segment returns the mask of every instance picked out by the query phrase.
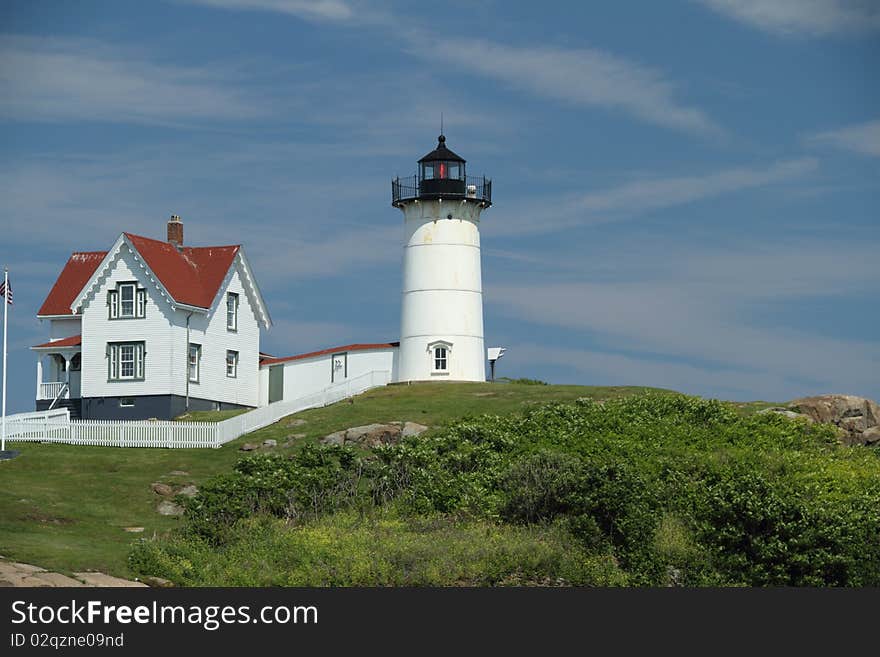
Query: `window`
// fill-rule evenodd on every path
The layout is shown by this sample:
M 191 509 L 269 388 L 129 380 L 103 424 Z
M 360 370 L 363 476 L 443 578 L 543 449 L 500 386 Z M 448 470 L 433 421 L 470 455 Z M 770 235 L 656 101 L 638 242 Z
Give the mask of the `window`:
M 434 371 L 447 371 L 447 357 L 448 355 L 446 346 L 436 346 L 433 351 L 434 353 Z
M 107 351 L 108 361 L 108 379 L 112 381 L 133 380 L 142 380 L 144 376 L 145 342 L 133 342 L 131 343 L 109 343 Z
M 135 300 L 136 286 L 133 284 L 123 284 L 118 286 L 120 301 L 119 317 L 135 317 Z
M 140 318 L 145 317 L 146 305 L 146 289 L 138 289 L 136 282 L 118 283 L 116 289 L 108 291 L 109 319 Z
M 199 382 L 199 376 L 201 353 L 201 345 L 190 343 L 189 348 L 188 366 L 189 372 L 189 381 L 194 382 Z
M 128 397 L 120 398 L 119 403 L 119 407 L 134 407 L 135 405 L 134 398 Z
M 233 378 L 237 377 L 238 353 L 237 351 L 227 350 L 226 355 L 226 369 L 227 377 Z
M 237 331 L 238 294 L 229 292 L 227 295 L 227 329 L 231 331 Z

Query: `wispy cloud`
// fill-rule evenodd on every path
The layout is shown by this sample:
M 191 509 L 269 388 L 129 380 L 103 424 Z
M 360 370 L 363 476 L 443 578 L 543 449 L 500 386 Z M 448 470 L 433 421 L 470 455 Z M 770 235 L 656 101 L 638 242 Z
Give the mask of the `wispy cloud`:
M 817 170 L 819 161 L 813 157 L 776 162 L 769 165 L 748 167 L 735 167 L 701 175 L 639 179 L 609 189 L 569 196 L 550 205 L 543 199 L 526 201 L 520 212 L 495 225 L 490 224 L 487 229 L 490 233 L 507 235 L 558 231 L 572 226 L 604 223 L 626 219 L 651 211 L 688 204 L 711 198 L 800 179 Z M 557 207 L 552 216 L 546 216 L 546 207 Z M 537 222 L 535 216 L 542 218 Z
M 801 319 L 819 299 L 851 300 L 856 308 L 872 295 L 877 281 L 876 242 L 853 245 L 844 242 L 776 241 L 772 244 L 727 245 L 724 249 L 665 244 L 625 245 L 603 253 L 580 254 L 576 276 L 574 265 L 559 275 L 530 273 L 528 282 L 486 285 L 488 306 L 518 321 L 554 327 L 576 338 L 578 348 L 529 348 L 534 357 L 562 365 L 569 353 L 570 365 L 593 374 L 623 370 L 604 380 L 641 385 L 659 385 L 687 391 L 715 390 L 715 394 L 736 394 L 737 398 L 764 396 L 778 399 L 827 390 L 876 395 L 876 367 L 880 359 L 880 344 L 808 331 L 796 315 L 787 323 L 778 319 L 766 324 L 767 308 L 800 308 Z M 572 258 L 557 253 L 558 262 L 576 262 Z
M 880 30 L 880 7 L 875 0 L 697 0 L 703 4 L 720 13 L 743 23 L 772 33 L 822 35 L 876 31 Z
M 313 20 L 344 21 L 352 19 L 355 13 L 350 3 L 339 0 L 184 0 L 187 2 L 222 9 L 252 11 L 264 11 L 281 13 Z
M 837 148 L 867 155 L 880 157 L 880 119 L 870 121 L 816 134 L 807 138 L 810 143 L 830 145 Z
M 668 128 L 701 135 L 718 136 L 724 132 L 703 110 L 689 105 L 677 99 L 676 86 L 660 71 L 598 49 L 563 49 L 547 47 L 523 47 L 506 45 L 485 40 L 467 40 L 432 37 L 429 33 L 419 31 L 410 33 L 411 54 L 449 63 L 468 73 L 484 75 L 538 96 L 581 106 L 599 107 L 611 111 L 622 111 L 639 120 Z
M 0 117 L 27 120 L 76 120 L 136 123 L 162 123 L 252 119 L 265 114 L 264 106 L 229 80 L 227 73 L 208 69 L 158 64 L 91 41 L 57 38 L 0 36 Z

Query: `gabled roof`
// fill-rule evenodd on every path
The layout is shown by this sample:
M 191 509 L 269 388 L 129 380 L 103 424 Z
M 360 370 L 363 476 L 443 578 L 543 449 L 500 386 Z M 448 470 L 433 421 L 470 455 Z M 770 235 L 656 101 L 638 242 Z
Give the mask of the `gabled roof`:
M 124 234 L 175 301 L 182 304 L 209 309 L 235 257 L 241 249 L 240 245 L 203 247 L 183 247 L 179 250 L 168 242 L 156 240 L 128 233 Z
M 353 351 L 382 349 L 399 347 L 400 342 L 392 342 L 390 343 L 354 344 L 296 355 L 285 357 L 264 357 L 261 353 L 260 366 L 270 365 L 280 363 L 310 358 L 319 356 Z
M 66 347 L 81 346 L 81 335 L 77 335 L 71 336 L 57 340 L 52 341 L 31 347 L 33 349 L 57 348 Z
M 243 270 L 243 283 L 250 293 L 261 322 L 268 328 L 272 323 L 258 286 L 240 245 L 178 248 L 170 243 L 124 232 L 109 251 L 82 253 L 74 253 L 64 268 L 37 316 L 71 315 L 97 283 L 120 249 L 126 246 L 144 262 L 162 295 L 170 298 L 172 304 L 206 311 L 210 309 L 233 264 L 238 260 Z
M 71 304 L 98 267 L 106 255 L 107 251 L 98 251 L 94 252 L 75 252 L 70 257 L 36 315 L 41 316 L 72 315 Z

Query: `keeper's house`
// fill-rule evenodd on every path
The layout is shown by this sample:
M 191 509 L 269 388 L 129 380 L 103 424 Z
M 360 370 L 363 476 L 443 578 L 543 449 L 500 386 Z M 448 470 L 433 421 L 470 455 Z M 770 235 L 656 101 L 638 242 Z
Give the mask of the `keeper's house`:
M 31 347 L 37 355 L 36 409 L 70 407 L 72 416 L 93 419 L 121 419 L 172 418 L 186 411 L 256 407 L 260 404 L 260 327 L 268 328 L 272 323 L 258 286 L 241 246 L 184 247 L 182 222 L 175 216 L 168 223 L 168 239 L 164 242 L 127 233 L 122 233 L 108 252 L 73 252 L 38 313 L 38 318 L 49 321 L 50 342 Z

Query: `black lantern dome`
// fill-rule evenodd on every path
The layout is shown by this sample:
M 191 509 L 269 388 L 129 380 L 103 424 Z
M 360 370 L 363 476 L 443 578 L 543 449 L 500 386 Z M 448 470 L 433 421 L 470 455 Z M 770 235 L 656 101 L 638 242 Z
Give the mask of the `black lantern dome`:
M 466 160 L 447 148 L 445 135 L 440 134 L 437 147 L 418 161 L 419 166 L 417 176 L 396 178 L 392 182 L 392 205 L 397 207 L 406 202 L 416 200 L 457 199 L 472 200 L 479 203 L 484 207 L 491 205 L 491 181 L 483 177 L 466 176 Z

